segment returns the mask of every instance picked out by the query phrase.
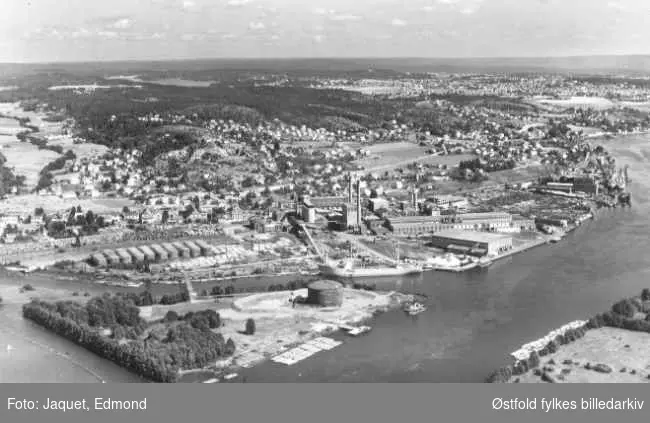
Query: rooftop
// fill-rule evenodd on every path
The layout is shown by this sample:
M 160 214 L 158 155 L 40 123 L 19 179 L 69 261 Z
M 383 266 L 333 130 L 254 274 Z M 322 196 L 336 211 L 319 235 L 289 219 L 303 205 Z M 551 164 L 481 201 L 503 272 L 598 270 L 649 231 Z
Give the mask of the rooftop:
M 461 231 L 450 230 L 446 231 L 441 231 L 435 234 L 434 237 L 441 237 L 455 239 L 460 239 L 475 242 L 487 242 L 505 239 L 512 238 L 510 235 L 506 234 L 495 233 L 474 231 Z

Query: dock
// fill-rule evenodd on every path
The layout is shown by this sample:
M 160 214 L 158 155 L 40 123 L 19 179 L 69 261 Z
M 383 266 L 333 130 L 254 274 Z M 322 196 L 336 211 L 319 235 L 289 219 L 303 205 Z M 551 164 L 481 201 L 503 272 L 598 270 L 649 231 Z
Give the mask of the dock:
M 321 351 L 330 350 L 342 344 L 342 341 L 337 341 L 331 338 L 323 337 L 319 337 L 305 343 L 297 347 L 276 356 L 271 359 L 274 362 L 290 366 L 299 362 Z

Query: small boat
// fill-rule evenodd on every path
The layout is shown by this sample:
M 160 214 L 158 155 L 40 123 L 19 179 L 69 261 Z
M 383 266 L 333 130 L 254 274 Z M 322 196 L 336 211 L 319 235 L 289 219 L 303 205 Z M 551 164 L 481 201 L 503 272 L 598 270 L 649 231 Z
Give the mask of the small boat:
M 408 304 L 404 309 L 404 311 L 408 313 L 410 315 L 415 315 L 423 312 L 426 311 L 426 307 L 422 304 L 418 302 L 413 302 L 415 303 Z
M 486 268 L 490 266 L 493 262 L 489 259 L 485 257 L 483 257 L 478 260 L 478 266 L 482 268 Z
M 347 331 L 348 335 L 353 336 L 358 336 L 366 333 L 370 331 L 372 327 L 366 326 L 358 326 L 360 327 L 355 327 Z
M 224 378 L 226 380 L 230 380 L 235 378 L 239 375 L 236 373 L 230 373 L 232 374 L 225 375 Z

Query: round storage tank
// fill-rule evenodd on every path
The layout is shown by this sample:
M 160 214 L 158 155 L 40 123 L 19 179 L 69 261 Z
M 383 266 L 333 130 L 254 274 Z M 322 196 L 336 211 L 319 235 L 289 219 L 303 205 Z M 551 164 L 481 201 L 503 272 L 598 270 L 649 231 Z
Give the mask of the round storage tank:
M 342 305 L 343 297 L 343 285 L 339 282 L 327 280 L 319 280 L 308 285 L 308 294 L 307 301 L 308 303 L 325 307 L 337 307 Z

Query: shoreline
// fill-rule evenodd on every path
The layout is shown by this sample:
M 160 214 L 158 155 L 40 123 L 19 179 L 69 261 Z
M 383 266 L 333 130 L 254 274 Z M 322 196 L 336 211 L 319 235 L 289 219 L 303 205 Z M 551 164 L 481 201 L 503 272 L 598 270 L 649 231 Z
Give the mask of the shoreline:
M 567 376 L 572 370 L 563 369 L 562 374 L 556 377 L 553 366 L 557 364 L 555 359 L 569 351 L 573 359 L 564 359 L 561 363 L 567 365 L 574 364 L 575 358 L 589 356 L 599 363 L 588 362 L 582 369 L 602 374 L 612 374 L 611 366 L 603 362 L 602 356 L 612 361 L 612 348 L 603 348 L 602 344 L 611 341 L 607 336 L 620 331 L 620 336 L 634 339 L 637 348 L 650 349 L 650 289 L 645 288 L 640 295 L 620 300 L 613 305 L 610 310 L 594 316 L 587 320 L 578 320 L 571 322 L 535 341 L 529 342 L 511 354 L 512 363 L 494 371 L 485 379 L 486 383 L 520 383 L 522 378 L 529 383 L 536 383 L 540 377 L 542 382 L 555 383 L 566 380 Z M 544 357 L 549 357 L 544 366 L 540 360 Z M 631 344 L 625 344 L 623 350 L 629 349 Z M 589 335 L 589 342 L 581 341 Z M 600 330 L 600 336 L 592 334 Z M 646 378 L 650 383 L 650 372 Z M 619 351 L 618 355 L 623 355 L 623 351 Z M 584 358 L 577 363 L 584 362 Z

